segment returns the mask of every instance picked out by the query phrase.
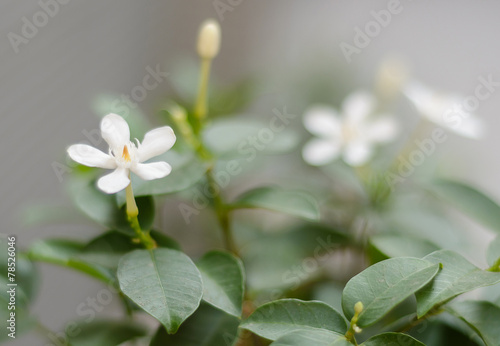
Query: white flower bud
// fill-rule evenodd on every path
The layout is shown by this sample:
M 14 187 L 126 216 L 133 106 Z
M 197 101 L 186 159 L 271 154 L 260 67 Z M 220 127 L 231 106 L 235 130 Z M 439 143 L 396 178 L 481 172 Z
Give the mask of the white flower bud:
M 212 59 L 218 54 L 220 46 L 220 27 L 217 21 L 213 19 L 207 20 L 201 25 L 198 38 L 197 47 L 197 51 L 202 59 Z
M 389 57 L 384 60 L 380 66 L 378 72 L 376 84 L 376 88 L 381 95 L 386 98 L 391 98 L 400 93 L 408 79 L 410 74 L 409 67 L 404 61 L 395 57 Z

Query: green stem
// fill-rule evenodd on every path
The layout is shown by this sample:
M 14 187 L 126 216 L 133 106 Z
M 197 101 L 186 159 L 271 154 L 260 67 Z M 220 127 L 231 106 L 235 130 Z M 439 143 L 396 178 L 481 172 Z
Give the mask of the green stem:
M 126 189 L 126 204 L 127 218 L 129 223 L 131 227 L 134 231 L 136 235 L 138 240 L 144 245 L 146 249 L 152 249 L 157 247 L 155 240 L 151 236 L 149 231 L 143 231 L 140 226 L 138 218 L 139 212 L 135 200 L 132 188 L 131 182 Z
M 349 330 L 346 332 L 345 337 L 349 342 L 356 346 L 358 346 L 357 342 L 355 338 L 355 334 L 361 332 L 361 330 L 357 325 L 358 320 L 360 315 L 364 308 L 362 302 L 360 301 L 355 304 L 354 309 L 354 315 L 351 320 Z
M 199 134 L 203 122 L 207 115 L 207 104 L 208 84 L 210 73 L 211 59 L 201 59 L 201 67 L 199 85 L 197 99 L 195 105 L 194 114 L 197 121 L 197 125 L 194 130 L 196 134 Z
M 216 215 L 221 228 L 226 249 L 236 255 L 239 255 L 234 241 L 230 218 L 229 214 L 230 210 L 220 195 L 220 188 L 216 182 L 213 173 L 214 163 L 210 151 L 205 147 L 201 137 L 201 131 L 205 120 L 207 116 L 207 105 L 208 83 L 210 75 L 211 58 L 202 58 L 201 62 L 200 77 L 198 92 L 194 110 L 194 114 L 196 121 L 193 131 L 197 145 L 195 149 L 198 155 L 201 159 L 209 164 L 206 174 L 207 181 L 210 189 L 214 194 L 213 199 Z
M 218 221 L 222 231 L 225 247 L 229 251 L 238 256 L 238 251 L 236 245 L 234 241 L 233 233 L 229 214 L 230 210 L 223 200 L 219 192 L 219 187 L 216 182 L 213 175 L 213 165 L 206 172 L 207 181 L 212 192 L 214 192 L 213 202 Z

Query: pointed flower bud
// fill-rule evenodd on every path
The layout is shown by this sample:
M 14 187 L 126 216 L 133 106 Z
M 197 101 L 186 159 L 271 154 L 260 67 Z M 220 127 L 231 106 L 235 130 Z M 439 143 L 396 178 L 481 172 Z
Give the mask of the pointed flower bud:
M 201 25 L 198 38 L 197 47 L 197 51 L 202 59 L 212 59 L 218 54 L 220 46 L 220 38 L 221 36 L 219 23 L 213 19 L 207 20 Z

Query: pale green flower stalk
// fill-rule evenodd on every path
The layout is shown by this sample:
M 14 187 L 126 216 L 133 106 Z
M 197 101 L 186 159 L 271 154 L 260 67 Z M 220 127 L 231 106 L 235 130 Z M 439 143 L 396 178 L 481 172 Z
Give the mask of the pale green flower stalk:
M 220 26 L 215 20 L 209 19 L 203 23 L 200 29 L 197 45 L 197 52 L 201 59 L 201 67 L 198 94 L 195 106 L 194 113 L 197 120 L 200 125 L 206 117 L 207 113 L 207 100 L 208 84 L 212 60 L 217 56 L 220 48 Z M 198 132 L 201 128 L 198 126 L 196 130 Z

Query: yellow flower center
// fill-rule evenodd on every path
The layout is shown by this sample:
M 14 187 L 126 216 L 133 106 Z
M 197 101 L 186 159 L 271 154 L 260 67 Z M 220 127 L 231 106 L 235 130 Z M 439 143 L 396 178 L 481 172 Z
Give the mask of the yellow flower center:
M 131 159 L 127 146 L 124 146 L 123 150 L 122 157 L 126 162 L 131 162 Z

